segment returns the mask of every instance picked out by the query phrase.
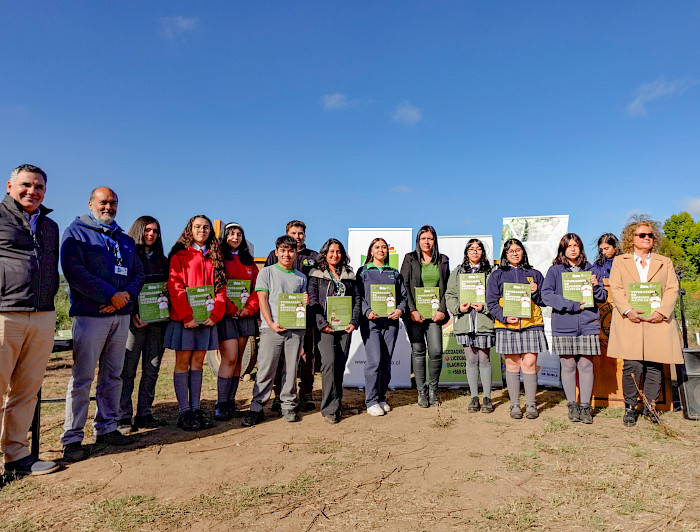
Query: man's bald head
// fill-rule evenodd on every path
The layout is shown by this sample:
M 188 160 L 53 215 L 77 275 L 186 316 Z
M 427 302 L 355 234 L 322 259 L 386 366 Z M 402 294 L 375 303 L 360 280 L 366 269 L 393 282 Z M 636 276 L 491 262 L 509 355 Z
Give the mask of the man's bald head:
M 91 192 L 88 206 L 94 218 L 99 222 L 106 225 L 111 224 L 115 219 L 117 212 L 118 198 L 116 193 L 108 187 L 97 187 Z

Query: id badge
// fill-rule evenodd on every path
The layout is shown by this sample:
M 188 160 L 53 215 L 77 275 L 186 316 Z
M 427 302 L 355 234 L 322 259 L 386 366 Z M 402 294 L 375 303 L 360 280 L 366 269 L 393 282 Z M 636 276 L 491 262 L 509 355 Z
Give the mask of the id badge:
M 116 265 L 115 266 L 115 274 L 124 276 L 128 275 L 128 268 L 122 266 Z

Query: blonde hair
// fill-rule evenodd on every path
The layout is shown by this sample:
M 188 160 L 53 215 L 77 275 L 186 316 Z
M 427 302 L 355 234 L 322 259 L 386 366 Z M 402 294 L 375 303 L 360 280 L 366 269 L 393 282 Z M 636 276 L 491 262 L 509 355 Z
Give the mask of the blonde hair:
M 621 236 L 622 250 L 626 253 L 630 253 L 634 252 L 633 239 L 638 228 L 642 226 L 647 226 L 654 234 L 653 246 L 650 251 L 657 251 L 660 247 L 663 236 L 663 232 L 660 225 L 657 221 L 650 219 L 650 216 L 646 214 L 633 215 L 629 220 L 627 224 L 622 231 Z

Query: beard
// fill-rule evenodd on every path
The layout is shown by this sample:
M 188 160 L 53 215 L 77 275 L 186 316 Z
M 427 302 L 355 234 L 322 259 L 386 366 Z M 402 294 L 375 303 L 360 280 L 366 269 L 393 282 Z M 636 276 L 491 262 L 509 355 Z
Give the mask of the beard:
M 104 213 L 100 211 L 92 211 L 93 217 L 99 222 L 106 225 L 110 225 L 114 220 L 116 216 L 116 212 L 114 213 Z

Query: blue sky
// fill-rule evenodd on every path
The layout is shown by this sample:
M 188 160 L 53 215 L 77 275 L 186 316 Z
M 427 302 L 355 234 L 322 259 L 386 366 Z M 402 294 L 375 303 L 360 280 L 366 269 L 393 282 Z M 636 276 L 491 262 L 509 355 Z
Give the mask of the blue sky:
M 62 229 L 86 210 L 89 191 L 98 184 L 112 186 L 121 198 L 117 220 L 126 230 L 138 215 L 151 214 L 160 219 L 169 246 L 192 214 L 203 212 L 214 218 L 242 223 L 259 256 L 266 254 L 290 218 L 307 221 L 308 244 L 316 249 L 331 235 L 347 241 L 347 227 L 417 227 L 430 222 L 440 234 L 493 234 L 498 243 L 503 216 L 570 214 L 570 230 L 580 233 L 587 246 L 603 231 L 619 232 L 629 214 L 644 211 L 661 220 L 683 209 L 700 216 L 700 2 L 615 2 L 191 2 L 8 2 L 0 0 L 0 57 L 4 81 L 0 87 L 0 170 L 7 172 L 22 162 L 39 165 L 50 174 L 46 201 Z

